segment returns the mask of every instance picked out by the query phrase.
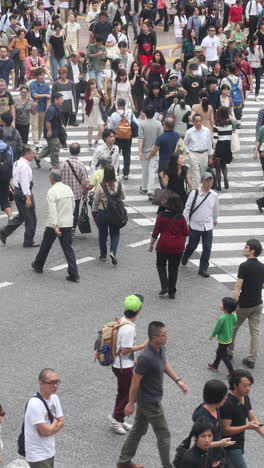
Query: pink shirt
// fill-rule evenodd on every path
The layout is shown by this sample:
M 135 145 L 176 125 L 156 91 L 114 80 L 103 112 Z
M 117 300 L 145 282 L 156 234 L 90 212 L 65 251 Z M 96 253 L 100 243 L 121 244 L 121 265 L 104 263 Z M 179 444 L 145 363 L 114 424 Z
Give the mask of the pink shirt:
M 31 75 L 31 69 L 34 65 L 32 63 L 31 55 L 26 58 L 25 64 L 26 62 L 26 76 L 27 80 L 36 78 L 33 76 L 33 72 Z M 44 59 L 42 57 L 38 57 L 38 65 L 36 66 L 40 66 L 43 67 L 44 65 Z

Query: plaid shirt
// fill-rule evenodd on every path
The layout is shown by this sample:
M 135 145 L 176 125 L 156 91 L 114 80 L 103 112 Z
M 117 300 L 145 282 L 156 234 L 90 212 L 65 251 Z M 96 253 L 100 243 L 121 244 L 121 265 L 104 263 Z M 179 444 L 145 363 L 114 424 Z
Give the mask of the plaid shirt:
M 40 21 L 41 25 L 41 28 L 43 28 L 47 29 L 48 25 L 51 21 L 51 17 L 49 12 L 45 10 L 42 12 L 41 10 L 37 9 L 36 9 L 34 13 L 34 21 Z
M 75 200 L 81 200 L 83 193 L 82 185 L 78 181 L 72 171 L 66 160 L 60 166 L 61 174 L 63 183 L 70 186 L 73 192 Z M 81 161 L 79 161 L 78 157 L 74 156 L 70 156 L 68 159 L 73 167 L 81 183 L 84 180 L 88 180 L 88 174 L 87 169 Z

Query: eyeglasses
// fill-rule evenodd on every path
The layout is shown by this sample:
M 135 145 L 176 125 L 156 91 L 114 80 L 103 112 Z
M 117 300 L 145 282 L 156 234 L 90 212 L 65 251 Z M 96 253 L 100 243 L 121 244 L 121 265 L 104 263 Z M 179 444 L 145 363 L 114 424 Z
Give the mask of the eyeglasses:
M 53 381 L 42 381 L 42 383 L 49 385 L 58 385 L 62 382 L 59 380 L 55 380 Z

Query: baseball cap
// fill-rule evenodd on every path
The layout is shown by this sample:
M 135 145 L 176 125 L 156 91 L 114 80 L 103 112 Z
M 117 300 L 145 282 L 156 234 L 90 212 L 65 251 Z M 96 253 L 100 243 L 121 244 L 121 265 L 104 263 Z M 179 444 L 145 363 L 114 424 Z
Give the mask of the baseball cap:
M 178 80 L 178 76 L 174 73 L 171 73 L 169 77 L 169 79 L 177 78 Z
M 213 179 L 213 175 L 209 172 L 206 172 L 202 175 L 201 180 L 206 180 L 210 178 L 211 179 Z
M 134 294 L 134 295 L 127 296 L 124 302 L 124 306 L 126 311 L 129 310 L 136 312 L 141 308 L 144 301 L 144 299 L 143 295 L 138 294 Z

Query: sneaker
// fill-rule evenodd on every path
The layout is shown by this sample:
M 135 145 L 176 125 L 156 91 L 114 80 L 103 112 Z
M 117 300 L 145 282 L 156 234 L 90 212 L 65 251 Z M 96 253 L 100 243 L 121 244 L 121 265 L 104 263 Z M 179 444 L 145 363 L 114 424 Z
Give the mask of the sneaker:
M 39 274 L 43 273 L 43 269 L 37 267 L 33 261 L 31 264 L 31 265 L 33 269 L 36 273 L 41 273 Z
M 123 179 L 126 180 L 128 180 L 128 176 L 127 175 L 123 175 Z
M 106 262 L 107 259 L 106 256 L 100 256 L 99 259 L 101 262 Z
M 213 366 L 212 363 L 208 363 L 208 368 L 212 370 L 213 371 L 218 371 L 218 368 Z
M 112 252 L 110 252 L 109 256 L 110 256 L 112 263 L 112 264 L 116 266 L 118 262 L 117 263 L 117 259 L 114 253 Z
M 79 275 L 77 276 L 68 275 L 67 277 L 66 275 L 66 280 L 72 282 L 79 283 L 79 279 L 80 279 Z
M 108 418 L 111 422 L 111 426 L 114 432 L 120 435 L 127 435 L 127 430 L 123 427 L 123 423 L 119 422 L 114 418 L 110 415 L 109 414 Z
M 128 423 L 125 421 L 123 423 L 123 427 L 127 432 L 128 430 L 128 432 L 132 429 L 133 425 Z
M 40 146 L 39 145 L 35 145 L 35 149 L 36 153 L 39 153 L 40 149 Z
M 159 296 L 162 296 L 168 293 L 168 288 L 164 288 L 166 289 L 161 289 L 160 293 L 159 291 Z
M 258 102 L 260 101 L 260 98 L 257 96 L 255 96 L 255 101 Z
M 252 361 L 246 358 L 245 357 L 242 361 L 243 365 L 251 369 L 255 368 L 254 367 L 254 361 Z
M 147 196 L 150 202 L 151 201 L 153 200 L 153 195 L 154 197 L 153 193 L 149 192 L 148 191 Z
M 256 203 L 258 207 L 259 212 L 262 213 L 262 207 L 263 209 L 262 203 L 262 199 L 258 199 L 257 198 Z
M 144 190 L 140 185 L 139 192 L 142 193 L 143 195 L 147 195 L 147 190 Z
M 209 278 L 210 276 L 208 272 L 204 271 L 200 270 L 202 271 L 198 271 L 198 274 L 204 278 Z

